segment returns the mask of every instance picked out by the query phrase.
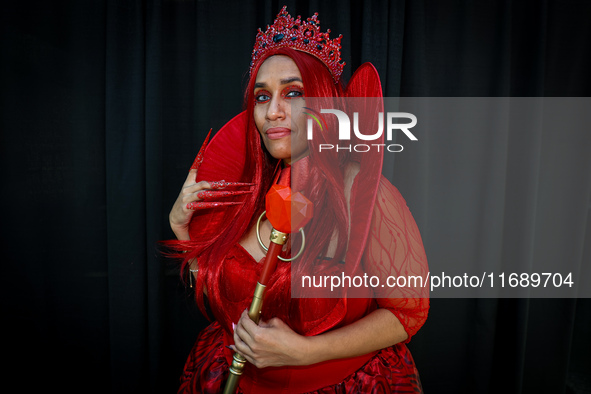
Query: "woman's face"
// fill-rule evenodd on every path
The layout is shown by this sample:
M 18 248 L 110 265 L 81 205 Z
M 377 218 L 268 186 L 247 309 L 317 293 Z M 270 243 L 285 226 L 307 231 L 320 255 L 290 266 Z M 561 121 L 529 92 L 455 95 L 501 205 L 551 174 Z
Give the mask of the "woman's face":
M 306 118 L 301 109 L 305 106 L 304 87 L 299 69 L 291 58 L 283 55 L 274 55 L 265 60 L 259 69 L 255 82 L 254 89 L 255 106 L 254 111 L 254 118 L 257 128 L 261 135 L 266 148 L 274 158 L 282 160 L 288 164 L 301 158 L 308 154 L 308 147 L 306 135 Z

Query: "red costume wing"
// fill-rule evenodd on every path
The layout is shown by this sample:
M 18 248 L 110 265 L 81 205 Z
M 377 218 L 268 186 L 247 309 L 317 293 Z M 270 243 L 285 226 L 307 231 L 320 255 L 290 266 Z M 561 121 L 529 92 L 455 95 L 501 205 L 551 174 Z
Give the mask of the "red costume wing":
M 210 183 L 219 181 L 232 182 L 250 182 L 244 178 L 244 174 L 247 148 L 246 133 L 246 113 L 242 112 L 227 123 L 218 131 L 205 148 L 203 155 L 196 177 L 196 182 L 205 181 Z M 197 210 L 193 216 L 189 226 L 189 232 L 192 240 L 200 244 L 206 243 L 210 245 L 216 242 L 221 233 L 220 229 L 230 223 L 240 208 L 241 204 Z M 245 195 L 232 195 L 219 200 L 219 202 L 241 202 L 245 199 Z M 239 189 L 229 186 L 218 190 L 249 190 L 243 187 Z

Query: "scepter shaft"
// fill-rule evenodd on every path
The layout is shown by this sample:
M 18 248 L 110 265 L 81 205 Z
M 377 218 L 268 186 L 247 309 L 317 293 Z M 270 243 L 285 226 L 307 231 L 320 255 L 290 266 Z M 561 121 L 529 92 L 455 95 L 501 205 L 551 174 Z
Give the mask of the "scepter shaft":
M 313 204 L 299 192 L 292 195 L 289 185 L 290 166 L 281 171 L 287 171 L 287 176 L 283 178 L 280 176 L 279 183 L 272 186 L 266 196 L 266 211 L 261 214 L 257 223 L 257 237 L 260 244 L 267 252 L 249 311 L 249 318 L 258 324 L 267 284 L 275 270 L 283 245 L 287 242 L 288 234 L 298 228 L 302 235 L 302 243 L 301 248 L 297 255 L 289 259 L 281 259 L 285 261 L 291 261 L 301 255 L 305 244 L 303 228 L 313 216 Z M 229 369 L 229 376 L 223 394 L 229 394 L 234 393 L 238 385 L 239 378 L 242 374 L 247 360 L 236 351 Z M 260 238 L 259 225 L 262 218 L 265 213 L 272 226 L 269 248 L 265 246 Z M 297 208 L 292 211 L 291 207 L 292 203 Z
M 260 319 L 264 297 L 266 290 L 266 286 L 277 265 L 278 257 L 287 238 L 287 234 L 274 229 L 272 229 L 271 236 L 271 241 L 265 259 L 259 280 L 256 285 L 252 302 L 251 303 L 248 314 L 251 320 L 257 324 Z M 237 352 L 234 352 L 233 359 L 229 369 L 229 375 L 223 393 L 228 394 L 235 393 L 240 377 L 247 361 L 244 357 Z

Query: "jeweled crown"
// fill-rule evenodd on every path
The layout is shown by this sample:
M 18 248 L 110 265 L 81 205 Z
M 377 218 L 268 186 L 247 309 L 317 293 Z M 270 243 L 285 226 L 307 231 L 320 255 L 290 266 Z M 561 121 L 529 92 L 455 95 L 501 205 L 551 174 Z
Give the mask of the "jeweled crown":
M 279 13 L 273 24 L 267 27 L 264 33 L 259 27 L 255 44 L 252 54 L 252 59 L 250 67 L 250 72 L 252 75 L 252 69 L 259 59 L 263 57 L 265 53 L 271 50 L 283 47 L 287 47 L 313 55 L 320 60 L 327 66 L 331 73 L 335 82 L 339 82 L 345 63 L 341 61 L 341 54 L 340 52 L 342 35 L 332 40 L 329 38 L 330 28 L 325 33 L 321 32 L 317 13 L 303 21 L 299 15 L 295 20 L 287 11 L 287 7 L 285 5 Z

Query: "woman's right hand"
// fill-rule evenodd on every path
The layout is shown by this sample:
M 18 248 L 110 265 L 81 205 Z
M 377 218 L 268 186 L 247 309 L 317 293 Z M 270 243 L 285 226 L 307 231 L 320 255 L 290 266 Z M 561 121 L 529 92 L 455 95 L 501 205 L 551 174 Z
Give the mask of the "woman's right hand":
M 205 181 L 195 182 L 197 173 L 197 169 L 191 169 L 183 185 L 178 197 L 173 206 L 169 214 L 169 220 L 171 228 L 176 236 L 178 240 L 190 240 L 188 227 L 195 210 L 187 208 L 188 204 L 202 200 L 198 196 L 198 192 L 211 189 L 211 185 Z

